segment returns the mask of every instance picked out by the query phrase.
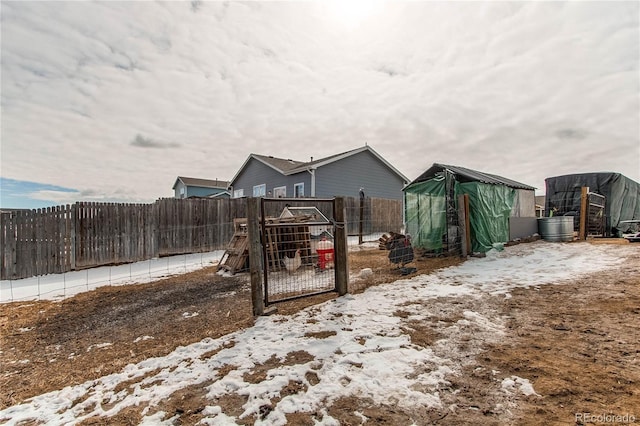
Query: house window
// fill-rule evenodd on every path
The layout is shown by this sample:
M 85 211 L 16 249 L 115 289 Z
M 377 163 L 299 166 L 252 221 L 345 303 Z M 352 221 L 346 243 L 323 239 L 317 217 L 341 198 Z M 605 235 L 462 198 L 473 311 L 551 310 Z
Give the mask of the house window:
M 233 197 L 236 198 L 240 198 L 244 196 L 244 189 L 238 189 L 233 191 Z
M 277 187 L 273 189 L 273 194 L 274 198 L 286 198 L 286 186 L 281 186 L 283 187 Z
M 182 187 L 180 189 L 180 198 L 185 198 L 185 189 L 186 188 Z
M 304 183 L 296 183 L 294 186 L 294 197 L 296 198 L 300 198 L 304 197 Z
M 264 197 L 266 194 L 266 184 L 260 184 L 262 185 L 257 185 L 253 187 L 253 197 Z

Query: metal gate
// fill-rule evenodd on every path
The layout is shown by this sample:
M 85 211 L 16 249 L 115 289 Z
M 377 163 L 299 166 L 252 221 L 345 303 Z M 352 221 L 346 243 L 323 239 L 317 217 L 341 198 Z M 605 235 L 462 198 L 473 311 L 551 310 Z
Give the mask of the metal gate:
M 264 306 L 276 303 L 308 296 L 336 291 L 336 276 L 334 239 L 338 225 L 344 227 L 344 223 L 336 223 L 335 199 L 283 199 L 261 198 L 261 208 L 260 231 L 262 244 L 264 292 Z
M 592 192 L 588 192 L 588 205 L 586 231 L 587 236 L 595 236 L 604 237 L 606 233 L 605 196 Z

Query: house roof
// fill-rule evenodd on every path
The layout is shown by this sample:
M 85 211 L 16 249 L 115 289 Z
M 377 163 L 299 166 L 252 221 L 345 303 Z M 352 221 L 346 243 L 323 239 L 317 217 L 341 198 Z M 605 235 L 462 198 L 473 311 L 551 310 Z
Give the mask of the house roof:
M 284 175 L 292 175 L 321 167 L 362 152 L 367 151 L 371 153 L 390 169 L 399 176 L 406 182 L 410 180 L 400 172 L 369 146 L 362 147 L 316 160 L 305 162 L 288 159 L 277 158 L 272 156 L 267 156 L 255 154 L 251 154 L 230 182 L 233 183 L 251 159 L 255 159 L 274 169 Z
M 207 196 L 207 198 L 222 198 L 226 196 L 230 196 L 231 195 L 229 191 L 226 190 L 221 192 Z
M 213 180 L 187 177 L 178 176 L 173 186 L 174 190 L 180 180 L 184 185 L 189 186 L 203 187 L 206 188 L 227 189 L 230 183 L 231 182 L 226 181 L 222 181 L 217 179 Z
M 271 156 L 267 156 L 255 154 L 251 154 L 250 158 L 252 157 L 262 162 L 271 167 L 284 174 L 288 174 L 292 170 L 298 168 L 306 163 L 290 159 L 286 159 L 278 158 Z
M 530 186 L 513 180 L 496 175 L 478 171 L 458 166 L 448 165 L 438 163 L 434 163 L 431 167 L 412 182 L 412 184 L 430 179 L 438 173 L 444 170 L 448 170 L 456 175 L 461 182 L 471 182 L 475 181 L 489 184 L 502 185 L 517 189 L 535 190 L 535 187 Z
M 329 219 L 315 206 L 297 207 L 288 206 L 281 212 L 280 218 L 288 217 L 305 216 L 309 216 L 314 218 L 314 222 L 319 222 L 330 223 Z

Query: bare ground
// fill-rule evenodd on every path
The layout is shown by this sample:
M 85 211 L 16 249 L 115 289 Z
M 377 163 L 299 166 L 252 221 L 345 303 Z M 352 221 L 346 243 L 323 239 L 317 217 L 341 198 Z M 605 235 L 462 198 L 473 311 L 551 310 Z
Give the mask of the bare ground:
M 633 413 L 640 423 L 640 298 L 640 254 L 629 260 L 621 270 L 600 273 L 566 284 L 514 290 L 510 299 L 502 296 L 427 300 L 422 301 L 433 315 L 428 322 L 415 323 L 401 310 L 395 314 L 405 319 L 405 330 L 414 344 L 433 348 L 434 352 L 455 358 L 463 370 L 446 378 L 450 384 L 439 392 L 444 407 L 406 412 L 396 406 L 377 406 L 370 400 L 353 397 L 338 399 L 326 411 L 345 425 L 362 424 L 362 413 L 372 424 L 504 424 L 577 424 L 575 413 L 614 414 Z M 122 287 L 105 287 L 59 302 L 10 303 L 0 306 L 0 410 L 40 394 L 120 371 L 124 366 L 150 357 L 167 355 L 177 347 L 220 336 L 253 325 L 249 287 L 245 277 L 228 278 L 217 275 L 214 267 L 148 284 Z M 239 415 L 244 401 L 240 395 L 213 402 L 204 399 L 206 383 L 179 390 L 158 409 L 179 417 L 179 424 L 196 424 L 202 417 L 201 413 L 206 405 L 221 405 L 228 415 Z M 352 293 L 399 278 L 382 251 L 373 250 L 351 253 L 349 262 L 353 274 L 368 266 L 374 270 L 373 276 L 352 283 Z M 506 333 L 500 337 L 452 326 L 470 309 L 492 319 L 505 319 Z M 310 354 L 295 351 L 284 361 L 272 359 L 244 380 L 258 382 L 264 379 L 262 373 L 283 363 L 308 363 Z M 83 424 L 139 424 L 141 411 L 132 407 L 108 419 L 94 417 Z M 509 394 L 501 385 L 504 379 L 515 376 L 529 379 L 538 395 Z M 330 294 L 278 304 L 279 313 L 288 314 L 336 296 Z M 457 258 L 435 258 L 415 261 L 419 274 L 459 263 Z M 289 414 L 289 424 L 312 425 L 319 416 L 312 413 Z M 286 387 L 279 397 L 306 391 L 305 384 L 297 382 Z M 313 371 L 306 377 L 309 384 L 314 384 Z M 247 418 L 242 421 L 250 425 L 257 419 Z M 446 336 L 447 345 L 438 343 Z

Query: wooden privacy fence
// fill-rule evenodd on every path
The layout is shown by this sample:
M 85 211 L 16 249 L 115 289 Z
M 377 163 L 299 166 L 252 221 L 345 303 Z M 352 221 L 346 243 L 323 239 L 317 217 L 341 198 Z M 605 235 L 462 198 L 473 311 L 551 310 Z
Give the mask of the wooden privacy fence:
M 2 251 L 0 270 L 0 279 L 21 278 L 50 273 L 64 272 L 75 267 L 74 225 L 73 211 L 70 206 L 60 206 L 50 208 L 1 214 L 1 227 L 0 232 Z
M 73 222 L 71 229 L 70 241 L 75 242 L 74 247 L 70 250 L 72 270 L 107 264 L 117 264 L 149 259 L 157 254 L 157 240 L 153 237 L 156 230 L 151 219 L 153 212 L 153 205 L 137 204 L 114 204 L 78 203 L 70 208 Z
M 0 280 L 17 279 L 107 265 L 118 264 L 147 260 L 155 257 L 212 251 L 226 248 L 234 233 L 233 219 L 246 217 L 246 199 L 189 199 L 185 200 L 169 198 L 159 200 L 153 204 L 80 203 L 43 209 L 3 212 L 0 216 L 0 233 L 2 254 L 0 268 Z M 364 219 L 366 232 L 385 232 L 391 230 L 399 230 L 402 225 L 402 205 L 400 200 L 390 200 L 366 198 Z M 346 198 L 348 230 L 350 235 L 356 235 L 360 219 L 359 198 Z M 287 202 L 274 203 L 272 215 L 280 214 Z

